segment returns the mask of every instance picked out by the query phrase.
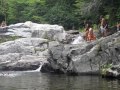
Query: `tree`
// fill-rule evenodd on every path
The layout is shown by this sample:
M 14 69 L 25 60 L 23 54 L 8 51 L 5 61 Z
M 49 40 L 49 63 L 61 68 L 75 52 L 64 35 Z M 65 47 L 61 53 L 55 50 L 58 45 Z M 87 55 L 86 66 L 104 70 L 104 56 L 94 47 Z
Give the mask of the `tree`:
M 6 20 L 7 18 L 7 4 L 6 0 L 0 0 L 0 22 L 4 21 L 8 21 Z
M 43 22 L 41 23 L 45 22 L 43 17 L 42 19 L 43 14 L 44 15 L 45 10 L 44 5 L 44 1 L 46 0 L 34 0 L 36 1 L 32 0 L 27 0 L 26 2 L 23 0 L 18 1 L 16 0 L 10 0 L 9 2 L 8 17 L 9 18 L 8 21 L 10 23 L 15 23 L 28 21 L 32 21 L 38 23 L 40 23 Z
M 67 29 L 72 29 L 74 26 L 77 30 L 79 27 L 83 27 L 83 21 L 86 19 L 90 19 L 94 22 L 92 23 L 97 23 L 100 15 L 109 16 L 109 22 L 111 25 L 116 23 L 117 20 L 120 19 L 120 0 L 25 0 L 0 0 L 1 1 L 0 6 L 0 21 L 7 18 L 7 21 L 9 24 L 14 23 L 24 22 L 29 20 L 37 23 L 43 23 L 58 24 L 62 25 Z
M 75 1 L 76 0 L 49 0 L 51 1 L 46 0 L 46 4 L 47 10 L 49 9 L 48 13 L 47 11 L 46 14 L 45 13 L 44 17 L 46 20 L 47 21 L 52 24 L 58 24 L 62 25 L 67 29 L 69 29 L 73 27 L 74 25 L 76 27 L 77 26 L 76 21 L 77 23 L 77 20 L 74 13 L 75 5 L 74 7 Z

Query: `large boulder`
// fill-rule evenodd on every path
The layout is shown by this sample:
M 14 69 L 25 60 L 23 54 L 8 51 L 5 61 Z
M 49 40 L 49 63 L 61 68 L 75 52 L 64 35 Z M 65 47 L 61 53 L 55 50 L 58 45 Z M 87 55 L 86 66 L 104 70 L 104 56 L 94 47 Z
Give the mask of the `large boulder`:
M 42 64 L 43 66 L 43 63 L 47 62 L 47 58 L 45 56 L 31 55 L 22 55 L 24 56 L 20 55 L 22 56 L 17 60 L 17 59 L 13 61 L 15 62 L 11 62 L 10 60 L 10 62 L 3 65 L 2 63 L 1 71 L 2 70 L 18 70 L 16 71 L 20 70 L 18 71 L 25 70 L 35 70 L 39 68 L 39 66 L 40 68 Z M 15 57 L 14 55 L 13 57 Z
M 87 74 L 100 74 L 101 68 L 104 65 L 113 63 L 114 66 L 120 62 L 120 32 L 118 32 L 110 36 L 103 38 L 103 37 L 93 42 L 89 42 L 85 44 L 69 45 L 57 45 L 50 48 L 49 49 L 49 56 L 48 61 L 49 62 L 45 63 L 49 65 L 46 65 L 52 68 L 51 70 L 53 70 L 50 72 L 54 72 L 59 71 L 65 73 L 70 73 Z M 44 64 L 43 67 L 44 69 Z
M 56 25 L 42 24 L 35 24 L 31 27 L 30 28 L 32 31 L 32 37 L 36 37 L 43 38 L 53 41 L 51 40 L 61 41 L 65 40 L 66 36 L 66 34 L 63 27 L 61 26 Z
M 24 23 L 20 23 L 9 25 L 8 28 L 8 33 L 7 31 L 6 35 L 12 35 L 25 37 L 29 37 L 42 38 L 50 40 L 53 40 L 62 41 L 66 39 L 66 33 L 63 27 L 58 25 L 43 24 L 39 24 L 31 22 L 32 21 L 28 21 Z
M 48 53 L 48 40 L 39 38 L 20 38 L 22 39 L 18 39 L 14 41 L 10 41 L 0 44 L 0 70 L 29 70 L 38 68 L 38 67 L 43 64 L 42 63 L 46 62 Z

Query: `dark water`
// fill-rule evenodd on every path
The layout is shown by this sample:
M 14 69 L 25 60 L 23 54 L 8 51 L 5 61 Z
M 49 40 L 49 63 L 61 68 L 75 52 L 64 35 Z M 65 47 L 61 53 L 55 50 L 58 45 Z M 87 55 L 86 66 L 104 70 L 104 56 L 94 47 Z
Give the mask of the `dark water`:
M 73 76 L 57 75 L 44 74 L 37 72 L 2 72 L 4 73 L 0 73 L 0 90 L 120 90 L 120 81 L 118 80 L 110 80 L 104 79 L 100 77 L 96 76 Z

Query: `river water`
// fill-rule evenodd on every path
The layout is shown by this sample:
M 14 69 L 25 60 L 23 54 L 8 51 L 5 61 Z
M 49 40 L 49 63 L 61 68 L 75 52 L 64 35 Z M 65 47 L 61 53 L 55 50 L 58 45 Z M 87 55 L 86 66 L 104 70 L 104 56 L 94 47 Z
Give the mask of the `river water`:
M 29 71 L 31 72 L 0 72 L 0 90 L 120 90 L 120 80 L 111 80 L 99 77 L 100 76 L 74 76 L 58 75 L 44 74 L 39 72 L 35 72 Z

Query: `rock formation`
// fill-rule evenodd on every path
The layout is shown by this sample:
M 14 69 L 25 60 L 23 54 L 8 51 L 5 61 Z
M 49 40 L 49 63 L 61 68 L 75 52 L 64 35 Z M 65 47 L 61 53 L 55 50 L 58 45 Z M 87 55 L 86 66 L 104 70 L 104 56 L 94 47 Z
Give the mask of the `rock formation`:
M 39 24 L 31 22 L 32 21 L 26 21 L 28 22 L 15 24 L 8 26 L 8 33 L 7 31 L 6 35 L 12 35 L 26 37 L 34 37 L 47 39 L 52 41 L 53 40 L 61 41 L 65 39 L 66 38 L 66 34 L 63 27 L 58 25 L 43 24 Z
M 118 32 L 114 34 L 113 35 L 102 38 L 99 39 L 93 42 L 89 42 L 85 44 L 69 45 L 64 45 L 62 44 L 54 46 L 50 48 L 49 47 L 49 51 L 48 66 L 52 68 L 50 72 L 55 72 L 55 73 L 59 71 L 63 73 L 72 74 L 72 73 L 83 74 L 100 74 L 103 65 L 107 65 L 112 63 L 114 65 L 118 65 L 120 61 L 120 32 Z M 43 67 L 45 73 L 45 69 L 48 71 L 48 68 L 45 68 L 44 68 L 44 64 Z M 46 63 L 45 66 L 47 66 Z M 120 71 L 117 72 L 120 73 Z
M 0 44 L 0 69 L 3 70 L 30 70 L 38 68 L 42 63 L 42 62 L 46 62 L 46 58 L 48 45 L 48 40 L 39 38 L 20 38 L 22 39 L 18 39 L 14 41 L 10 41 Z
M 24 23 L 20 23 L 7 26 L 8 30 L 8 32 L 3 34 L 5 35 L 9 35 L 25 37 L 23 38 L 17 39 L 13 41 L 11 41 L 5 42 L 0 44 L 0 70 L 34 70 L 40 67 L 43 63 L 47 62 L 48 51 L 48 47 L 54 46 L 55 45 L 60 42 L 64 41 L 66 34 L 63 27 L 61 26 L 56 25 L 42 24 L 33 23 L 29 21 L 28 21 Z
M 61 26 L 56 25 L 40 24 L 33 23 L 29 21 L 29 22 L 24 23 L 20 23 L 13 25 L 8 26 L 8 31 L 11 31 L 12 33 L 9 32 L 5 34 L 14 35 L 25 37 L 26 38 L 22 38 L 12 41 L 5 42 L 0 44 L 0 70 L 34 70 L 38 68 L 40 65 L 41 71 L 41 72 L 54 73 L 75 74 L 101 74 L 104 76 L 111 76 L 119 77 L 120 75 L 120 46 L 120 32 L 117 32 L 106 37 L 101 37 L 101 38 L 91 42 L 87 42 L 82 38 L 82 34 L 77 33 L 79 32 L 73 31 L 65 32 L 63 27 Z M 72 40 L 76 40 L 75 44 Z M 107 67 L 110 65 L 112 65 L 111 67 Z M 104 66 L 108 66 L 106 67 L 108 68 L 104 67 Z

